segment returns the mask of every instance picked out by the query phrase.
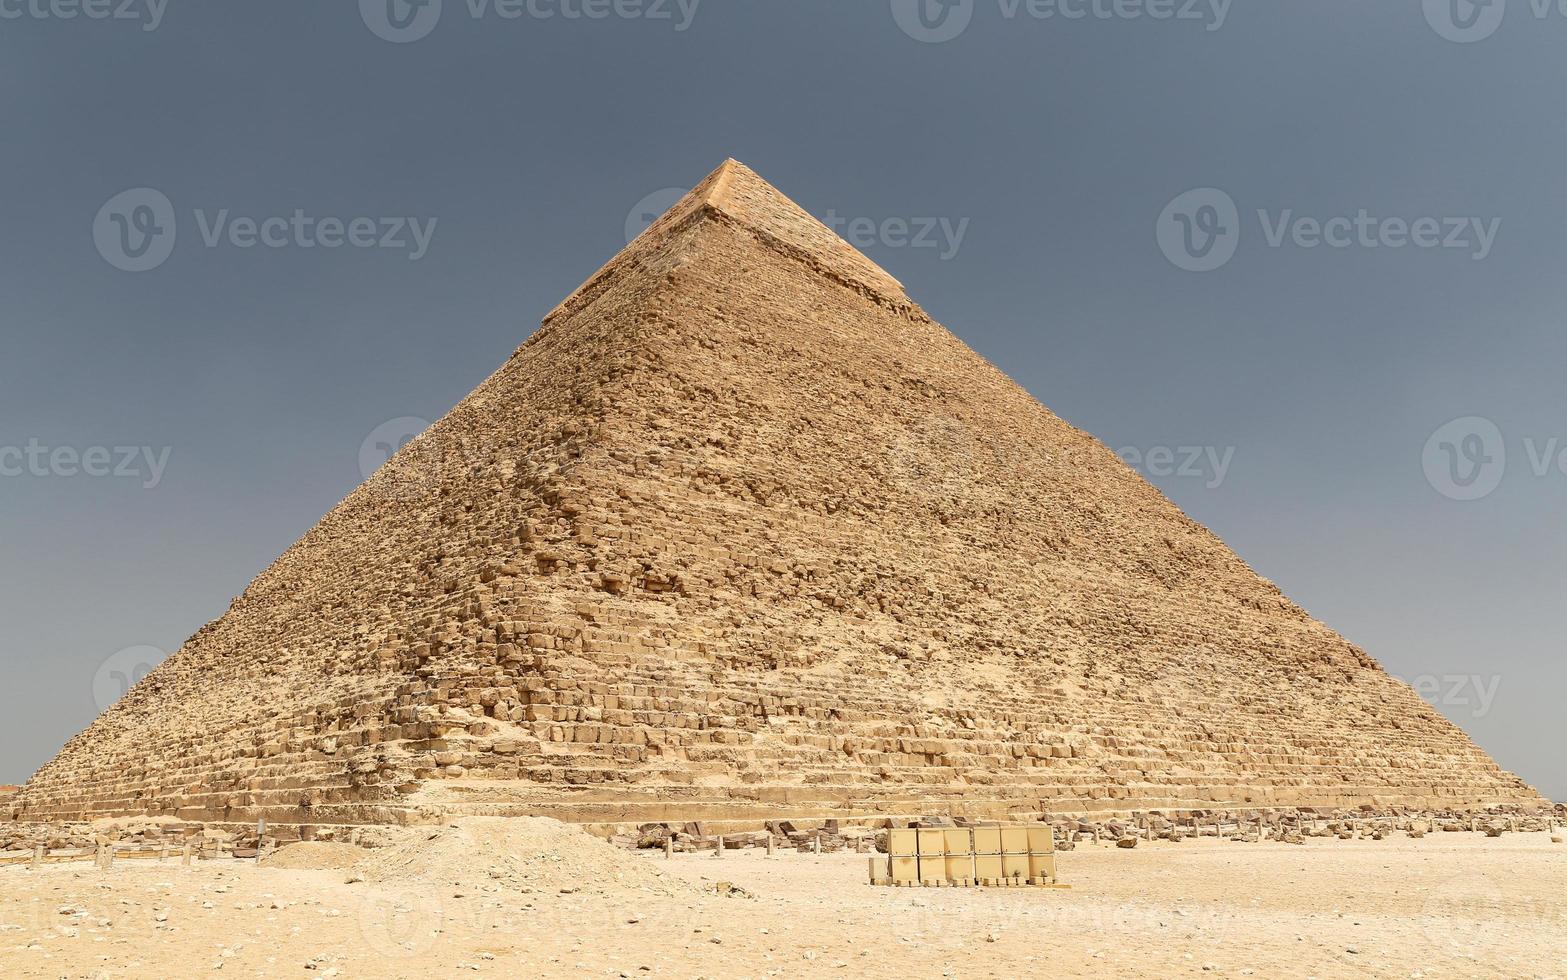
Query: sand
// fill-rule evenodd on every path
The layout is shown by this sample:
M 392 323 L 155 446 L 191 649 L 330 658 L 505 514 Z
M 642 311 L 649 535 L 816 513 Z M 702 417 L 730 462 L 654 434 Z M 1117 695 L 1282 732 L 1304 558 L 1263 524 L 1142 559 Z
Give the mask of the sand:
M 1562 977 L 1567 974 L 1567 849 L 1543 835 L 1436 834 L 1421 840 L 1312 840 L 1303 846 L 1206 842 L 1145 845 L 1130 851 L 1087 845 L 1060 856 L 1068 891 L 873 888 L 864 882 L 864 856 L 734 853 L 723 856 L 617 854 L 618 874 L 589 869 L 571 888 L 525 892 L 493 878 L 474 887 L 441 883 L 453 870 L 476 862 L 447 860 L 452 836 L 425 850 L 383 851 L 386 881 L 346 882 L 343 870 L 297 870 L 203 861 L 196 868 L 125 862 L 103 874 L 86 865 L 0 869 L 0 972 L 9 978 L 114 977 L 274 977 L 580 976 L 611 977 L 1090 977 L 1252 976 L 1269 978 L 1346 977 Z M 734 882 L 757 897 L 723 897 L 710 889 L 719 882 Z M 645 883 L 668 889 L 666 872 L 688 888 L 662 895 Z
M 311 842 L 291 843 L 261 860 L 262 867 L 269 868 L 297 870 L 340 870 L 349 868 L 366 858 L 369 852 L 355 845 L 335 842 Z
M 371 852 L 352 869 L 368 881 L 396 886 L 447 886 L 470 890 L 510 890 L 522 893 L 566 890 L 596 894 L 622 894 L 633 890 L 662 895 L 688 894 L 692 889 L 685 882 L 609 843 L 549 818 L 469 818 L 445 826 L 411 834 L 407 840 Z

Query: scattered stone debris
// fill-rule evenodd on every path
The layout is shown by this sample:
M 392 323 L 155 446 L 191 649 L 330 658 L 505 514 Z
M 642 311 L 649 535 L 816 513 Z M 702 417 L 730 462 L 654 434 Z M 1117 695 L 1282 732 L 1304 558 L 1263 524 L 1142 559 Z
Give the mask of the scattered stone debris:
M 369 881 L 416 885 L 441 885 L 467 892 L 502 887 L 522 892 L 600 893 L 612 887 L 639 887 L 660 895 L 689 895 L 694 889 L 685 882 L 665 875 L 655 864 L 640 860 L 579 829 L 547 818 L 523 817 L 465 818 L 443 827 L 411 832 L 404 841 L 372 851 L 352 869 Z
M 1137 812 L 1094 819 L 1020 813 L 1020 822 L 1045 822 L 1054 828 L 1057 851 L 1068 852 L 1085 843 L 1130 849 L 1150 840 L 1176 843 L 1192 839 L 1301 844 L 1308 838 L 1385 840 L 1396 832 L 1418 841 L 1433 830 L 1449 833 L 1476 832 L 1495 838 L 1507 833 L 1552 833 L 1553 843 L 1563 841 L 1559 826 L 1567 823 L 1567 809 L 1531 810 L 1501 806 L 1480 811 L 1423 811 L 1394 807 L 1381 809 L 1180 810 Z M 766 822 L 765 829 L 731 830 L 706 822 L 640 824 L 632 830 L 610 833 L 603 840 L 623 850 L 666 849 L 671 853 L 704 853 L 720 858 L 720 841 L 724 852 L 743 850 L 794 851 L 800 853 L 886 853 L 888 829 L 971 827 L 994 822 L 940 815 L 928 817 Z M 111 845 L 116 852 L 180 860 L 188 844 L 194 859 L 256 858 L 258 840 L 255 829 L 184 821 L 139 819 L 82 824 L 43 824 L 0 821 L 0 862 L 26 863 L 39 847 L 52 859 L 92 860 L 102 845 Z M 346 870 L 350 883 L 366 879 L 358 863 L 375 850 L 406 843 L 410 834 L 437 835 L 441 830 L 377 827 L 293 827 L 266 830 L 262 867 Z
M 283 847 L 261 860 L 261 867 L 301 870 L 342 870 L 350 868 L 368 855 L 366 849 L 352 844 L 318 841 L 292 843 Z

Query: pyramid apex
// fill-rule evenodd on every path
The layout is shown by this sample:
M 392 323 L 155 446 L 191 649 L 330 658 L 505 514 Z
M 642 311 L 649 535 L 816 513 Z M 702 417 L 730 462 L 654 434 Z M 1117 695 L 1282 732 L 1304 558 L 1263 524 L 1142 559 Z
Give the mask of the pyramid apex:
M 780 197 L 784 196 L 753 171 L 737 159 L 730 157 L 723 160 L 703 181 L 699 183 L 693 193 L 699 195 L 702 202 L 720 208 L 725 201 L 730 188 L 736 179 L 754 179 Z
M 923 317 L 899 281 L 741 161 L 729 156 L 663 215 L 657 218 L 635 239 L 544 318 L 546 323 L 568 310 L 576 309 L 595 283 L 638 259 L 694 220 L 721 220 L 747 228 L 766 246 L 815 266 L 820 273 L 883 301 L 912 310 Z

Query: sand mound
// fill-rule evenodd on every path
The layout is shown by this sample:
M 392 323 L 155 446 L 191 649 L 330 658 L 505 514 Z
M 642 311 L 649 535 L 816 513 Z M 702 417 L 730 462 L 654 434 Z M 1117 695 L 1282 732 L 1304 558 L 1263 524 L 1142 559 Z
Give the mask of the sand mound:
M 577 891 L 594 894 L 638 888 L 660 894 L 682 894 L 693 890 L 691 885 L 665 874 L 648 860 L 617 848 L 576 828 L 545 818 L 520 817 L 514 818 L 467 818 L 370 853 L 353 868 L 367 880 L 386 883 L 445 885 L 476 889 L 499 886 L 520 891 Z
M 261 867 L 291 870 L 335 870 L 349 868 L 365 858 L 367 851 L 355 845 L 333 842 L 299 842 L 281 848 L 261 861 Z

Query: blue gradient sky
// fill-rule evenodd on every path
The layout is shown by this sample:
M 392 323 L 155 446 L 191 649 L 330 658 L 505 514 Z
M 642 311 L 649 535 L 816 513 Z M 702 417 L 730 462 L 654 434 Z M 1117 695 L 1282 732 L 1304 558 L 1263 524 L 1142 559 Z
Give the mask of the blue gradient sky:
M 814 213 L 868 233 L 866 250 L 938 318 L 1061 415 L 1139 460 L 1160 488 L 1304 606 L 1427 693 L 1502 762 L 1558 799 L 1567 797 L 1557 701 L 1565 681 L 1558 593 L 1567 561 L 1567 472 L 1531 457 L 1567 448 L 1567 275 L 1567 131 L 1560 125 L 1567 18 L 1512 0 L 1491 36 L 1463 44 L 1443 37 L 1440 3 L 1238 1 L 1204 20 L 1009 16 L 1006 0 L 972 0 L 959 36 L 930 44 L 902 29 L 888 0 L 703 0 L 690 19 L 670 0 L 667 19 L 568 17 L 584 0 L 539 0 L 517 20 L 448 0 L 427 38 L 395 44 L 374 33 L 375 2 L 174 3 L 139 22 L 46 16 L 5 0 L 0 28 L 4 178 L 0 193 L 0 474 L 19 450 L 149 447 L 167 466 L 112 461 L 133 476 L 86 476 L 64 456 L 0 478 L 0 782 L 20 782 L 95 715 L 107 675 L 145 657 L 126 648 L 174 650 L 361 479 L 360 445 L 388 419 L 439 417 L 507 357 L 552 306 L 623 244 L 628 213 L 651 192 L 692 184 L 728 155 L 744 160 Z M 295 215 L 436 220 L 428 251 L 348 247 L 206 245 L 202 222 Z M 1479 221 L 1496 235 L 1483 260 L 1473 248 L 1307 247 L 1309 223 L 1270 246 L 1267 224 L 1359 216 Z M 120 192 L 148 186 L 168 197 L 179 229 L 171 255 L 150 272 L 121 272 L 97 248 L 94 218 Z M 1167 205 L 1192 188 L 1217 188 L 1237 207 L 1233 259 L 1206 274 L 1179 269 L 1155 235 Z M 930 247 L 905 241 L 934 220 Z

